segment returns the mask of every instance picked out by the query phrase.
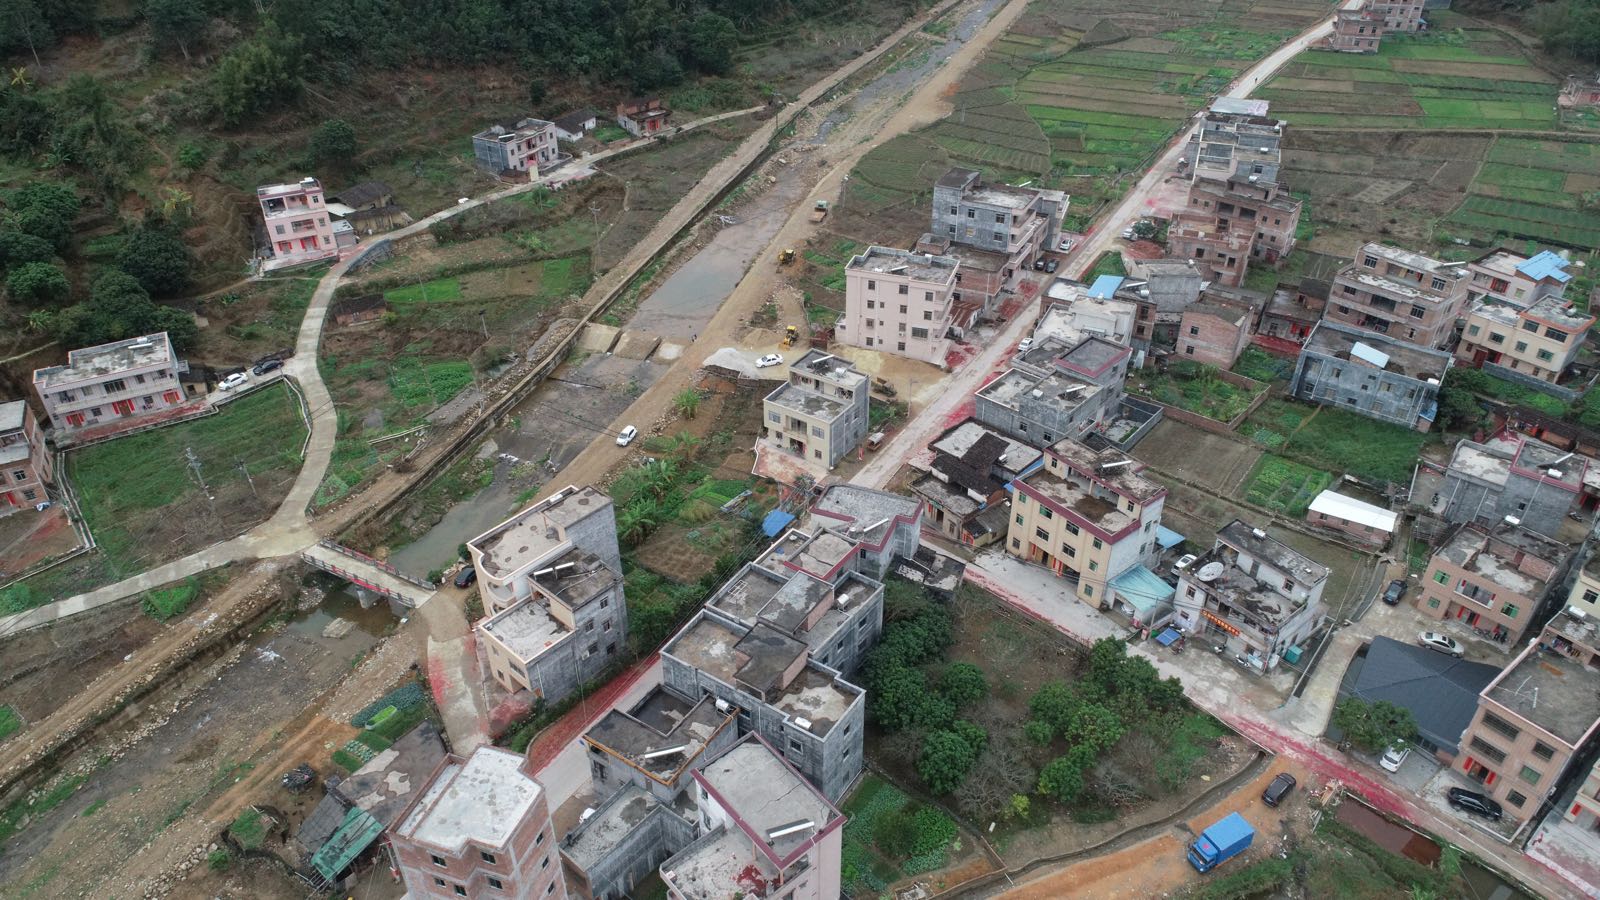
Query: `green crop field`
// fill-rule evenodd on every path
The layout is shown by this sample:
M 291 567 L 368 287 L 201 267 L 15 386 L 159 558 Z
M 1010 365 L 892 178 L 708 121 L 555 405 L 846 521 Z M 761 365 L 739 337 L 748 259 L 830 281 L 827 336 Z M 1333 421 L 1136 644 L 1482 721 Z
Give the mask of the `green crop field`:
M 1600 187 L 1600 145 L 1564 140 L 1498 137 L 1487 154 L 1487 160 L 1467 188 L 1469 194 L 1444 221 L 1443 227 L 1455 235 L 1486 241 L 1523 239 L 1583 250 L 1600 249 L 1600 214 L 1591 198 Z
M 1271 454 L 1264 454 L 1258 462 L 1247 483 L 1245 500 L 1292 518 L 1302 517 L 1315 497 L 1332 482 L 1333 476 L 1329 471 L 1318 469 Z

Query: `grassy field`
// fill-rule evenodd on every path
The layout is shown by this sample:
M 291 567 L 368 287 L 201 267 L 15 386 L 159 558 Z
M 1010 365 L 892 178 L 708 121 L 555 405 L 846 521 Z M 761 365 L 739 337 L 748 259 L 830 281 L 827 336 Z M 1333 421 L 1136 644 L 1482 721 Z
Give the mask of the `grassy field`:
M 1524 239 L 1584 250 L 1600 249 L 1600 211 L 1584 199 L 1600 189 L 1600 145 L 1552 139 L 1500 137 L 1495 140 L 1460 206 L 1444 220 L 1442 227 L 1455 236 L 1484 240 L 1503 238 Z
M 991 178 L 1066 190 L 1073 197 L 1067 227 L 1080 230 L 1109 202 L 1116 199 L 1176 130 L 1251 63 L 1325 12 L 1328 4 L 1298 0 L 1178 8 L 1150 0 L 1036 0 L 966 76 L 952 98 L 955 114 L 922 131 L 890 140 L 867 155 L 852 174 L 841 207 L 844 214 L 874 220 L 858 227 L 864 240 L 876 238 L 865 230 L 890 222 L 926 220 L 925 207 L 933 182 L 952 165 L 978 168 Z
M 8 705 L 0 705 L 0 741 L 3 741 L 21 729 L 22 723 L 20 718 L 12 707 Z
M 1141 372 L 1135 380 L 1131 378 L 1128 387 L 1129 393 L 1142 396 L 1216 420 L 1226 422 L 1243 412 L 1265 388 L 1253 391 L 1229 383 L 1217 377 L 1213 368 L 1182 363 L 1173 363 L 1166 371 Z
M 1291 400 L 1271 399 L 1256 410 L 1239 429 L 1240 433 L 1276 454 L 1325 472 L 1344 472 L 1369 481 L 1405 483 L 1409 481 L 1418 452 L 1428 435 L 1333 408 L 1318 409 Z
M 1329 472 L 1318 469 L 1271 454 L 1264 454 L 1252 472 L 1245 491 L 1245 500 L 1292 518 L 1298 518 L 1304 515 L 1308 506 L 1320 492 L 1331 484 L 1334 476 Z

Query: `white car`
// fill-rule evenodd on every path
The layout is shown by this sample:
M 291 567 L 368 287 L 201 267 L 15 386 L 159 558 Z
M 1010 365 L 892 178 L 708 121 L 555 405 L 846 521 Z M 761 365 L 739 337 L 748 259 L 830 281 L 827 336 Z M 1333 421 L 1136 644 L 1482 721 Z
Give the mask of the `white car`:
M 247 383 L 248 377 L 245 373 L 241 371 L 228 376 L 221 381 L 218 386 L 218 391 L 230 391 Z
M 1418 639 L 1418 644 L 1423 647 L 1445 653 L 1460 659 L 1465 654 L 1459 643 L 1450 637 L 1435 632 L 1427 631 L 1419 634 Z
M 638 431 L 635 426 L 630 425 L 623 428 L 616 438 L 616 444 L 620 447 L 626 447 L 636 438 Z
M 770 354 L 760 357 L 756 362 L 757 369 L 781 365 L 784 361 L 783 357 L 778 354 Z
M 1172 571 L 1175 575 L 1186 569 L 1196 561 L 1198 555 L 1192 554 L 1184 554 L 1174 565 Z
M 1073 239 L 1069 237 L 1063 237 L 1058 243 L 1058 250 L 1061 252 L 1067 252 L 1071 250 L 1075 244 Z
M 1025 353 L 1029 351 L 1033 344 L 1033 338 L 1031 337 L 1021 339 L 1016 350 L 1020 353 Z
M 1397 773 L 1400 769 L 1409 755 L 1410 747 L 1389 747 L 1380 759 L 1380 766 L 1387 771 Z

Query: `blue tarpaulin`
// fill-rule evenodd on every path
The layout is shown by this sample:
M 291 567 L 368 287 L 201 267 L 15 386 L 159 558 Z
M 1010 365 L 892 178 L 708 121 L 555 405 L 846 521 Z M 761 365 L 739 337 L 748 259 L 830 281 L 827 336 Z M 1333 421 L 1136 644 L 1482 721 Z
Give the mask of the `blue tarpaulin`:
M 775 537 L 797 518 L 793 515 L 780 509 L 774 509 L 763 519 L 762 530 L 767 537 Z
M 1157 534 L 1157 543 L 1164 550 L 1176 546 L 1185 540 L 1184 536 L 1174 531 L 1163 526 L 1158 525 Z
M 1099 275 L 1091 286 L 1087 296 L 1093 299 L 1110 299 L 1119 288 L 1124 280 L 1123 276 L 1107 275 Z
M 1170 646 L 1182 637 L 1181 633 L 1176 629 L 1170 627 L 1163 630 L 1156 638 L 1157 642 L 1162 646 Z
M 1113 580 L 1112 585 L 1119 598 L 1137 611 L 1139 619 L 1147 622 L 1160 607 L 1168 603 L 1175 592 L 1175 588 L 1164 581 L 1144 566 L 1135 566 Z

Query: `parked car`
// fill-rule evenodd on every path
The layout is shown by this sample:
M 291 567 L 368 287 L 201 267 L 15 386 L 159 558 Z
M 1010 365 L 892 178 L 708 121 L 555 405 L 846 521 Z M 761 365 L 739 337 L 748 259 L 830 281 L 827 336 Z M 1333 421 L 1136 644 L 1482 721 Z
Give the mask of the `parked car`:
M 1411 752 L 1409 747 L 1401 747 L 1391 746 L 1384 753 L 1379 761 L 1381 768 L 1396 774 L 1400 769 Z
M 248 375 L 241 371 L 230 375 L 224 378 L 218 385 L 218 391 L 230 391 L 243 385 L 248 382 Z
M 1382 596 L 1383 602 L 1388 605 L 1393 606 L 1398 604 L 1405 594 L 1407 586 L 1403 579 L 1394 579 L 1387 586 Z
M 781 365 L 784 361 L 783 357 L 778 354 L 768 354 L 759 358 L 756 363 L 756 368 L 763 368 Z
M 1293 775 L 1287 772 L 1281 772 L 1271 781 L 1262 794 L 1262 801 L 1270 807 L 1277 807 L 1280 803 L 1293 789 L 1298 784 Z
M 1427 631 L 1419 634 L 1418 639 L 1418 645 L 1460 658 L 1465 654 L 1459 643 L 1450 637 L 1435 632 Z
M 1061 252 L 1068 252 L 1076 245 L 1073 239 L 1069 237 L 1062 237 L 1058 243 L 1058 250 Z
M 455 587 L 460 588 L 465 588 L 470 586 L 475 582 L 477 577 L 475 568 L 472 566 L 465 566 L 456 575 L 453 582 Z
M 252 370 L 254 375 L 260 376 L 282 368 L 284 364 L 282 359 L 273 359 L 265 360 L 255 365 Z
M 1020 353 L 1025 353 L 1029 351 L 1033 344 L 1033 337 L 1027 337 L 1020 340 L 1018 344 L 1017 351 Z
M 1059 267 L 1059 263 L 1056 259 L 1052 258 L 1046 262 L 1045 267 L 1046 273 L 1051 274 L 1055 273 Z
M 1042 256 L 1034 261 L 1033 268 L 1034 271 L 1044 271 L 1046 267 L 1046 259 Z
M 635 426 L 630 425 L 623 428 L 616 438 L 616 444 L 620 447 L 626 447 L 636 438 L 638 431 Z
M 1194 563 L 1198 557 L 1194 554 L 1185 554 L 1173 565 L 1172 570 L 1173 574 L 1177 575 Z
M 1492 821 L 1499 821 L 1504 813 L 1499 803 L 1483 794 L 1459 788 L 1450 788 L 1447 793 L 1447 799 L 1452 808 L 1463 810 L 1482 816 Z

